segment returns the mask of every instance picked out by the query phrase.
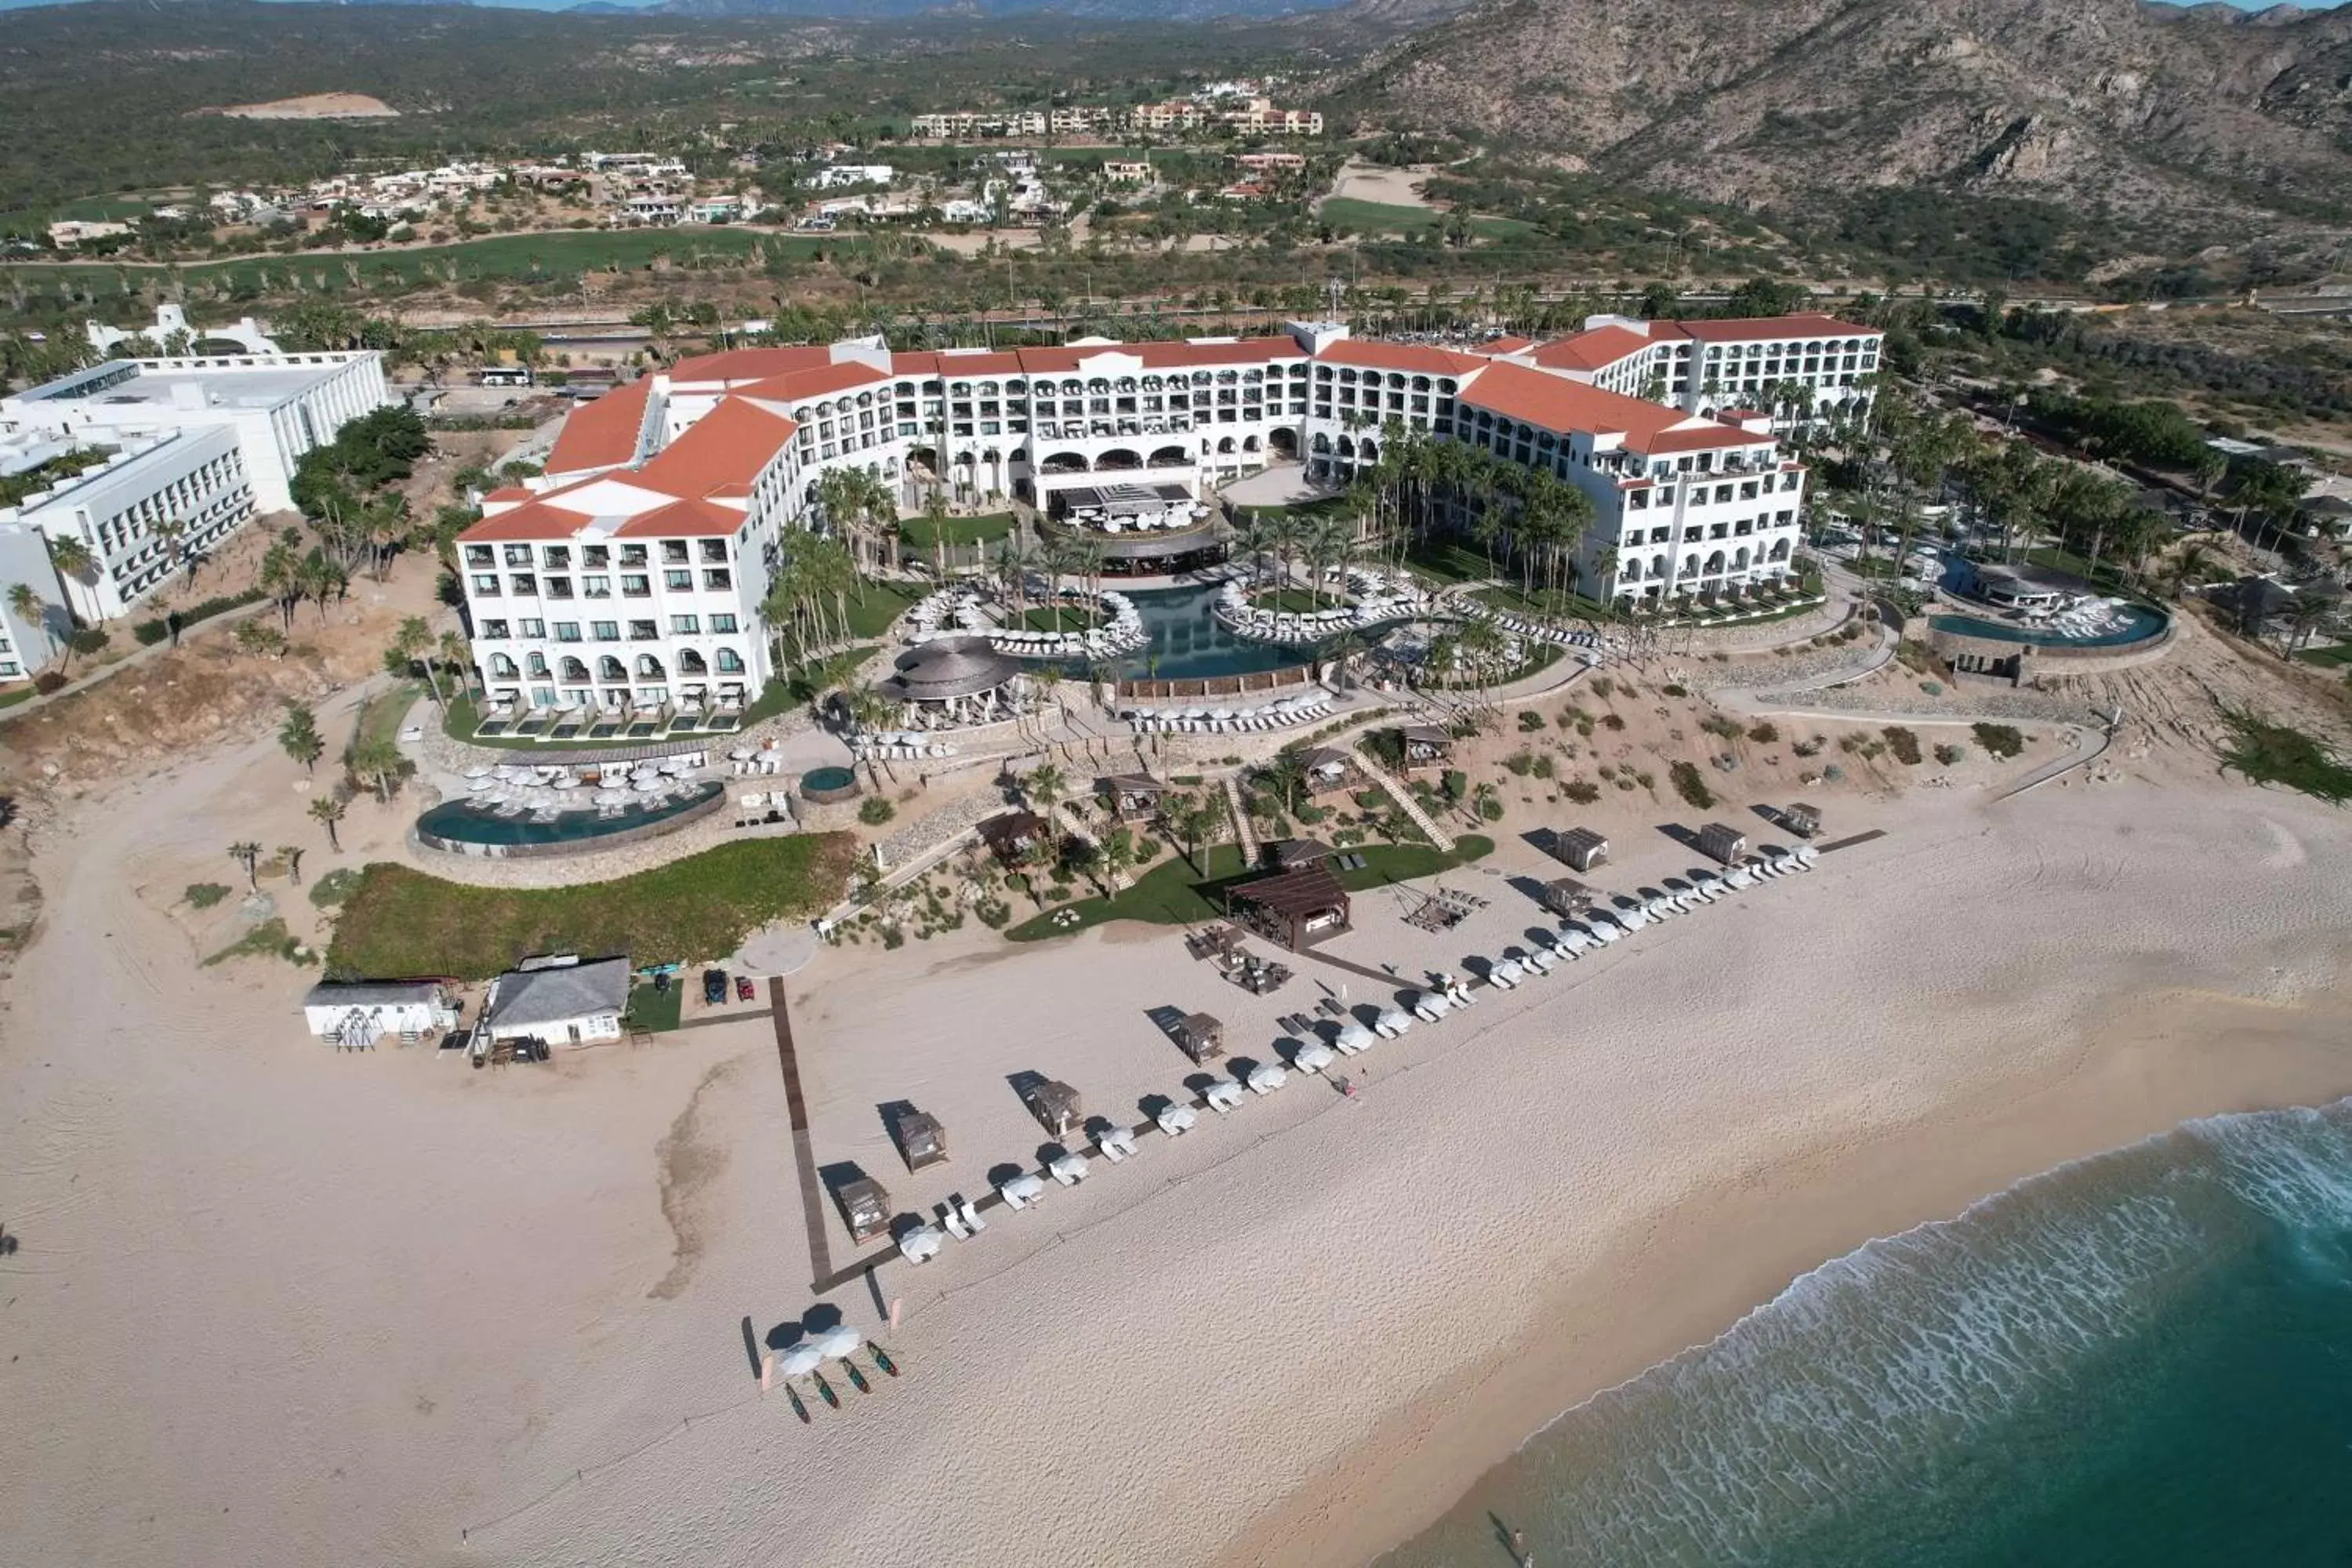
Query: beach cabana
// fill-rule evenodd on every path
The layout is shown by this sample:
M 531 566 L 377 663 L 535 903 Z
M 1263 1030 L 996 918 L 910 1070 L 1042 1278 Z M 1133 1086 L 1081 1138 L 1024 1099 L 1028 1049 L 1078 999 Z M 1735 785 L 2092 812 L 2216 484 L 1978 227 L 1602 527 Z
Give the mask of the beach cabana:
M 1058 1138 L 1067 1137 L 1081 1122 L 1082 1109 L 1078 1094 L 1071 1086 L 1057 1080 L 1043 1080 L 1031 1085 L 1022 1092 L 1024 1100 L 1050 1135 Z
M 1397 730 L 1402 769 L 1407 773 L 1428 768 L 1444 768 L 1451 763 L 1454 739 L 1447 730 L 1429 725 L 1406 725 Z
M 995 816 L 979 824 L 978 834 L 1003 864 L 1015 868 L 1029 864 L 1043 847 L 1051 847 L 1054 829 L 1045 818 L 1028 811 L 1013 811 Z
M 1260 848 L 1263 865 L 1272 870 L 1288 870 L 1322 863 L 1335 853 L 1329 847 L 1311 839 L 1291 838 L 1268 842 Z
M 1178 1020 L 1171 1030 L 1175 1041 L 1196 1063 L 1202 1063 L 1224 1055 L 1221 1020 L 1204 1013 L 1192 1013 Z
M 1595 906 L 1596 895 L 1593 889 L 1573 879 L 1563 878 L 1546 882 L 1542 892 L 1543 906 L 1548 911 L 1565 919 L 1580 919 Z
M 1592 828 L 1579 826 L 1553 836 L 1551 849 L 1556 858 L 1581 872 L 1589 872 L 1608 860 L 1610 847 L 1606 837 Z
M 1097 781 L 1095 793 L 1105 804 L 1112 816 L 1123 821 L 1149 820 L 1157 815 L 1162 798 L 1171 787 L 1163 782 L 1143 773 L 1127 773 L 1105 776 Z
M 1309 749 L 1302 758 L 1309 795 L 1319 795 L 1353 787 L 1359 777 L 1359 771 L 1353 756 L 1345 750 L 1328 746 Z
M 1706 825 L 1699 831 L 1697 844 L 1701 852 L 1726 867 L 1736 866 L 1746 853 L 1746 837 L 1736 827 L 1717 822 Z
M 936 1117 L 925 1112 L 908 1112 L 897 1120 L 892 1126 L 893 1136 L 910 1172 L 949 1159 L 942 1126 Z
M 1349 929 L 1349 898 L 1326 865 L 1318 863 L 1291 870 L 1278 871 L 1225 889 L 1227 915 L 1268 939 L 1297 952 Z
M 1804 803 L 1795 803 L 1787 807 L 1781 814 L 1781 824 L 1790 832 L 1805 839 L 1816 837 L 1822 831 L 1823 823 L 1822 812 L 1817 806 Z
M 890 1203 L 886 1189 L 870 1178 L 859 1177 L 841 1183 L 834 1188 L 835 1200 L 853 1241 L 863 1243 L 887 1232 L 891 1217 Z

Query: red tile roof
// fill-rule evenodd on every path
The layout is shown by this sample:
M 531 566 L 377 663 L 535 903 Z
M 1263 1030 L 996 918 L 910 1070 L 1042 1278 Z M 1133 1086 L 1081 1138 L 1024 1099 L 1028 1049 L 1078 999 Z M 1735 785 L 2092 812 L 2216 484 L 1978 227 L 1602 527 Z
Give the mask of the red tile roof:
M 554 441 L 544 468 L 547 473 L 560 475 L 625 464 L 635 458 L 652 388 L 651 381 L 641 379 L 584 404 L 575 404 Z
M 1288 336 L 1267 336 L 1222 342 L 1175 340 L 1129 344 L 1149 368 L 1196 367 L 1221 365 L 1248 365 L 1305 358 L 1305 352 Z
M 1535 363 L 1549 369 L 1597 372 L 1652 345 L 1654 340 L 1630 329 L 1609 324 L 1540 346 L 1531 356 Z
M 1462 395 L 1465 403 L 1559 434 L 1622 434 L 1627 449 L 1644 455 L 1765 443 L 1770 438 L 1685 415 L 1681 411 L 1518 365 L 1497 363 L 1479 376 Z
M 729 537 L 740 531 L 747 521 L 745 513 L 706 500 L 683 500 L 632 518 L 616 531 L 616 537 Z
M 1478 355 L 1423 345 L 1388 342 L 1348 338 L 1328 345 L 1318 357 L 1321 362 L 1378 369 L 1459 377 L 1479 371 L 1490 363 Z
M 724 487 L 748 487 L 764 466 L 786 446 L 797 427 L 793 420 L 772 414 L 745 397 L 726 397 L 629 478 L 632 482 L 677 497 L 705 497 Z
M 976 376 L 999 376 L 1022 374 L 1023 366 L 1020 355 L 1015 350 L 950 353 L 922 352 L 896 353 L 892 356 L 893 372 L 900 375 L 942 375 L 950 379 Z
M 571 539 L 579 531 L 583 521 L 581 514 L 562 510 L 541 500 L 475 523 L 457 536 L 460 543 L 511 542 L 559 542 Z
M 527 502 L 534 493 L 525 486 L 501 486 L 487 493 L 484 499 L 486 502 Z
M 740 395 L 784 404 L 827 396 L 846 390 L 875 384 L 890 379 L 890 374 L 857 361 L 793 370 L 736 386 L 732 390 Z
M 746 382 L 832 363 L 832 351 L 827 345 L 800 345 L 784 347 L 730 350 L 691 357 L 677 362 L 668 372 L 673 384 Z
M 1535 340 L 1521 336 L 1498 336 L 1476 345 L 1475 352 L 1482 354 L 1500 356 L 1521 353 L 1535 345 Z
M 1801 312 L 1780 317 L 1739 319 L 1662 321 L 1653 323 L 1653 332 L 1660 337 L 1683 336 L 1706 342 L 1768 341 L 1836 336 L 1880 336 L 1877 329 L 1848 323 L 1818 312 Z

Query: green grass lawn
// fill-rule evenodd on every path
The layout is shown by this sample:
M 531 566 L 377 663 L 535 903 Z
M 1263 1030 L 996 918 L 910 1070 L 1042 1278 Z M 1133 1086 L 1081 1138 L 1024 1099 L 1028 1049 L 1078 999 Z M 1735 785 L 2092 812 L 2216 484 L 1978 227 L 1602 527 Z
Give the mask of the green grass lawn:
M 1417 542 L 1405 556 L 1406 564 L 1423 577 L 1444 584 L 1456 584 L 1488 577 L 1502 570 L 1498 563 L 1491 564 L 1483 553 L 1449 540 L 1427 539 Z
M 1295 518 L 1307 519 L 1350 515 L 1352 506 L 1344 495 L 1335 495 L 1291 504 L 1245 505 L 1239 509 L 1244 517 L 1274 519 Z
M 673 267 L 690 270 L 708 260 L 739 260 L 764 242 L 793 259 L 809 259 L 827 246 L 856 247 L 860 241 L 755 233 L 740 227 L 680 227 L 661 229 L 558 231 L 498 236 L 445 245 L 376 251 L 258 256 L 181 263 L 180 273 L 186 279 L 268 289 L 291 276 L 310 289 L 331 294 L 390 284 L 410 289 L 422 282 L 508 279 L 545 280 L 577 277 L 584 273 L 645 270 L 664 258 Z M 116 266 L 110 262 L 25 268 L 22 280 L 36 295 L 57 291 L 118 289 Z M 167 263 L 124 263 L 131 272 L 163 269 Z
M 648 982 L 639 982 L 632 986 L 627 1005 L 627 1021 L 654 1034 L 673 1031 L 679 1026 L 685 981 L 684 974 L 671 975 L 671 983 L 666 990 L 658 991 Z
M 1606 620 L 1613 618 L 1610 607 L 1570 590 L 1538 588 L 1530 594 L 1510 584 L 1473 589 L 1472 598 L 1510 613 L 1585 620 Z
M 1007 931 L 1010 941 L 1036 941 L 1123 919 L 1169 926 L 1223 919 L 1223 888 L 1256 872 L 1244 866 L 1238 846 L 1222 843 L 1204 850 L 1200 868 L 1178 855 L 1166 855 L 1114 898 L 1089 897 L 1057 905 Z M 1450 853 L 1423 844 L 1360 846 L 1348 852 L 1363 855 L 1366 867 L 1336 874 L 1349 891 L 1360 891 L 1437 873 L 1483 858 L 1494 851 L 1493 840 L 1475 835 L 1460 837 Z M 1079 918 L 1074 924 L 1055 925 L 1053 915 L 1061 910 L 1075 911 Z
M 35 687 L 28 683 L 0 692 L 0 710 L 26 701 L 37 694 Z
M 355 722 L 352 742 L 353 749 L 372 740 L 394 741 L 414 704 L 426 690 L 420 682 L 403 681 L 397 684 L 389 691 L 368 699 L 362 703 Z
M 2352 641 L 2326 647 L 2309 647 L 2297 651 L 2294 657 L 2300 660 L 2319 666 L 2332 668 L 2352 665 Z M 0 696 L 0 705 L 20 698 Z
M 859 644 L 796 668 L 784 678 L 771 683 L 747 714 L 743 727 L 747 729 L 796 704 L 809 702 L 837 684 L 875 651 L 875 644 Z
M 1286 587 L 1263 591 L 1251 595 L 1248 601 L 1253 606 L 1278 613 L 1305 614 L 1335 607 L 1346 602 L 1344 596 L 1336 600 L 1328 594 L 1319 596 L 1309 589 Z
M 2224 709 L 2223 713 L 2234 739 L 2222 754 L 2223 764 L 2256 784 L 2278 784 L 2338 805 L 2352 800 L 2352 769 L 2337 759 L 2317 739 L 2242 710 Z
M 845 607 L 849 634 L 860 638 L 878 637 L 923 596 L 921 590 L 909 585 L 869 581 L 849 595 Z
M 957 516 L 944 519 L 936 527 L 929 519 L 920 517 L 902 520 L 898 526 L 901 551 L 926 556 L 942 542 L 952 548 L 991 544 L 1012 534 L 1018 521 L 1014 513 L 1008 511 L 974 516 Z
M 1074 633 L 1086 631 L 1102 624 L 1100 618 L 1088 611 L 1066 605 L 1057 611 L 1052 607 L 1032 607 L 1026 610 L 1017 624 L 1020 628 L 1033 631 Z
M 370 863 L 336 922 L 327 971 L 339 978 L 446 977 L 467 980 L 487 979 L 532 954 L 567 952 L 595 956 L 626 953 L 635 964 L 698 962 L 730 955 L 752 931 L 777 920 L 812 918 L 841 896 L 856 848 L 850 835 L 782 836 L 727 844 L 654 869 L 610 881 L 543 889 L 499 889 L 454 883 L 389 862 Z

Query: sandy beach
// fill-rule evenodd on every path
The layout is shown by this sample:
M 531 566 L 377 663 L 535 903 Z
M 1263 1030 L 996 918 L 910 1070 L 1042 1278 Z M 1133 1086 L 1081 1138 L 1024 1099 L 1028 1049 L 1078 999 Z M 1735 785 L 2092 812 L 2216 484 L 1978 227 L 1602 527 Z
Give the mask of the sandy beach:
M 289 764 L 267 739 L 190 754 L 163 774 L 72 804 L 34 842 L 43 924 L 10 982 L 0 1064 L 0 1218 L 22 1249 L 2 1263 L 0 1498 L 27 1562 L 900 1564 L 908 1562 L 1361 1563 L 1426 1521 L 1560 1409 L 1723 1329 L 1809 1267 L 2056 1164 L 2211 1111 L 2332 1100 L 2352 1089 L 2340 963 L 2352 858 L 2336 811 L 2155 759 L 2116 784 L 2053 786 L 1998 805 L 1981 787 L 1843 802 L 1835 830 L 1886 835 L 1373 1051 L 1354 1101 L 1309 1077 L 1014 1215 L 919 1270 L 893 1263 L 819 1300 L 772 1032 L 760 1015 L 495 1074 L 413 1051 L 339 1057 L 301 1035 L 298 973 L 271 960 L 204 968 L 179 889 L 235 875 L 222 847 L 300 808 Z M 916 949 L 828 951 L 788 983 L 818 1161 L 858 1163 L 910 1210 L 1034 1154 L 1041 1138 L 1005 1079 L 1043 1071 L 1117 1117 L 1193 1071 L 1146 1016 L 1162 1005 L 1216 1011 L 1234 1054 L 1265 1059 L 1281 1016 L 1359 976 L 1309 963 L 1279 996 L 1251 999 L 1190 960 L 1174 931 L 1119 927 L 1026 949 L 974 928 Z M 756 1385 L 753 1345 L 818 1308 L 872 1331 L 898 1300 L 899 1376 L 803 1425 Z M 1511 881 L 1547 864 L 1516 839 L 1453 881 L 1490 905 L 1445 939 L 1403 927 L 1402 895 L 1363 894 L 1338 957 L 1412 972 L 1517 942 L 1537 913 Z M 954 1159 L 909 1177 L 888 1146 L 877 1107 L 904 1099 L 943 1117 Z M 1691 853 L 1658 834 L 1622 844 L 1611 888 L 1683 870 Z M 384 812 L 307 874 L 383 849 L 400 824 Z M 834 1265 L 856 1255 L 829 1206 L 819 1205 Z

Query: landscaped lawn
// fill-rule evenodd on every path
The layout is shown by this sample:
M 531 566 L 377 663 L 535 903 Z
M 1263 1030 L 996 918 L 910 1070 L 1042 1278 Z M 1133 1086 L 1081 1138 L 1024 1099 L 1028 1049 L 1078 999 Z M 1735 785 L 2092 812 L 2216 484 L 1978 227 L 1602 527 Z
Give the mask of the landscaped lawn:
M 811 701 L 843 679 L 874 652 L 875 644 L 859 644 L 794 669 L 789 676 L 771 683 L 747 713 L 743 726 L 747 729 L 798 703 Z
M 2301 660 L 2325 667 L 2352 665 L 2352 641 L 2326 647 L 2309 647 L 2297 651 L 2294 657 Z M 0 697 L 0 705 L 17 699 Z
M 36 689 L 29 682 L 5 691 L 0 691 L 0 709 L 5 709 L 27 700 L 37 693 Z
M 653 1033 L 670 1032 L 679 1027 L 684 985 L 684 975 L 671 975 L 671 984 L 664 990 L 658 991 L 648 982 L 639 982 L 632 986 L 627 1005 L 628 1022 Z
M 846 597 L 846 619 L 851 636 L 863 638 L 878 637 L 923 596 L 919 589 L 897 584 L 867 581 Z
M 731 954 L 751 932 L 776 920 L 811 918 L 840 898 L 856 856 L 856 840 L 846 834 L 786 836 L 727 844 L 655 869 L 611 881 L 543 889 L 500 889 L 454 883 L 389 862 L 370 863 L 337 920 L 326 967 L 337 979 L 489 978 L 528 955 L 570 952 L 590 957 L 626 954 L 635 964 L 701 962 Z
M 974 516 L 954 516 L 944 519 L 937 528 L 929 518 L 919 517 L 902 520 L 898 527 L 902 552 L 926 556 L 943 542 L 950 547 L 967 547 L 978 544 L 990 544 L 1013 533 L 1018 521 L 1013 513 L 1007 511 Z
M 1510 613 L 1585 620 L 1606 620 L 1613 617 L 1609 607 L 1570 590 L 1538 588 L 1529 595 L 1514 585 L 1496 585 L 1473 590 L 1472 597 Z
M 1406 564 L 1421 574 L 1444 584 L 1455 584 L 1488 577 L 1501 570 L 1479 552 L 1446 539 L 1426 539 L 1417 542 L 1406 555 Z
M 397 683 L 392 690 L 364 700 L 355 721 L 352 743 L 353 750 L 372 740 L 394 741 L 415 702 L 425 692 L 422 684 L 410 681 Z
M 1166 854 L 1113 899 L 1091 897 L 1048 907 L 1046 910 L 1008 931 L 1008 939 L 1024 942 L 1040 940 L 1123 919 L 1171 926 L 1223 919 L 1222 888 L 1255 872 L 1243 865 L 1239 847 L 1223 843 L 1204 850 L 1200 869 L 1179 855 Z M 1450 853 L 1423 844 L 1360 846 L 1347 852 L 1364 856 L 1365 868 L 1336 873 L 1343 886 L 1355 892 L 1433 874 L 1478 859 L 1494 851 L 1493 840 L 1475 835 L 1460 837 Z M 1075 923 L 1055 924 L 1055 913 L 1073 910 L 1078 918 Z
M 1353 507 L 1343 493 L 1290 504 L 1244 505 L 1238 509 L 1244 518 L 1256 517 L 1271 519 L 1293 518 L 1310 519 L 1321 517 L 1349 515 Z
M 470 695 L 453 695 L 442 721 L 446 734 L 472 746 L 523 752 L 594 751 L 605 748 L 639 748 L 657 743 L 691 747 L 697 742 L 715 742 L 749 730 L 798 704 L 809 701 L 842 679 L 873 652 L 875 644 L 858 644 L 772 679 L 730 731 L 697 731 L 655 737 L 618 735 L 598 740 L 582 736 L 555 740 L 506 735 L 478 738 L 475 731 L 482 718 L 478 704 Z
M 1024 612 L 1018 624 L 1021 628 L 1039 632 L 1083 632 L 1102 624 L 1097 616 L 1085 609 L 1066 605 L 1057 611 L 1052 607 L 1031 607 Z
M 1346 602 L 1344 596 L 1337 598 L 1328 594 L 1318 595 L 1308 589 L 1288 587 L 1264 591 L 1250 595 L 1248 602 L 1255 607 L 1279 613 L 1306 614 L 1335 607 Z

